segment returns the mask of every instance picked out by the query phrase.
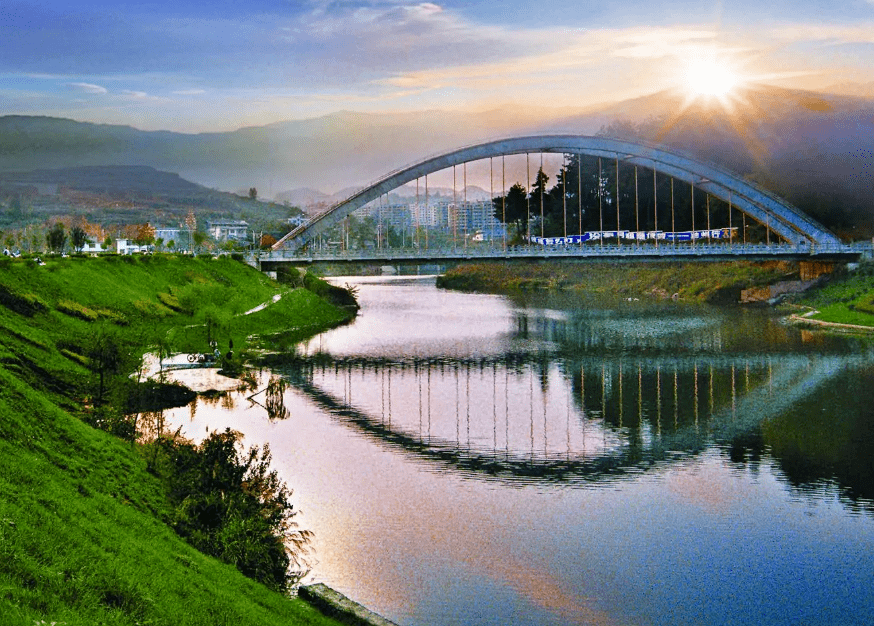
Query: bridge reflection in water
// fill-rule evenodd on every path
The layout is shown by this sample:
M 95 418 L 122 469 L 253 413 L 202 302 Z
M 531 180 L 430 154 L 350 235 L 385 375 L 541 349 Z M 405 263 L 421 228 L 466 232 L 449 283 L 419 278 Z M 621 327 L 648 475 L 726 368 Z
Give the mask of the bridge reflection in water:
M 810 335 L 779 323 L 769 310 L 580 298 L 577 294 L 523 293 L 510 298 L 436 290 L 431 279 L 359 279 L 361 312 L 355 322 L 305 342 L 290 362 L 272 367 L 246 395 L 264 406 L 204 407 L 186 425 L 186 436 L 226 427 L 242 430 L 251 444 L 268 441 L 315 538 L 319 578 L 400 623 L 481 624 L 704 623 L 790 623 L 808 618 L 818 623 L 872 624 L 871 553 L 873 503 L 870 406 L 874 406 L 874 354 L 870 340 Z M 591 606 L 603 607 L 606 619 L 592 618 Z M 550 590 L 563 589 L 559 605 Z
M 467 475 L 510 482 L 572 483 L 608 480 L 632 475 L 695 455 L 711 444 L 730 446 L 738 438 L 755 430 L 764 420 L 777 416 L 845 368 L 871 361 L 870 355 L 669 355 L 563 358 L 558 354 L 521 352 L 480 358 L 418 357 L 399 359 L 354 356 L 334 357 L 320 353 L 295 359 L 282 370 L 285 379 L 337 419 L 395 449 Z

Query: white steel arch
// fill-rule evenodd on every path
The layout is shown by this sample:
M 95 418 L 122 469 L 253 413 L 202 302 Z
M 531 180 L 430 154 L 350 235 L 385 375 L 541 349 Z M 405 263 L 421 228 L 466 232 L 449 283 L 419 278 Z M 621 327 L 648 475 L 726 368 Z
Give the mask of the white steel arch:
M 293 230 L 273 245 L 274 250 L 296 250 L 361 207 L 383 195 L 413 180 L 464 163 L 498 156 L 541 152 L 550 153 L 581 154 L 617 159 L 625 163 L 646 167 L 690 184 L 726 202 L 769 228 L 790 243 L 840 244 L 840 240 L 820 224 L 786 201 L 725 169 L 655 145 L 609 138 L 575 135 L 539 135 L 502 139 L 457 149 L 387 174 L 371 185 L 360 190 L 307 223 Z

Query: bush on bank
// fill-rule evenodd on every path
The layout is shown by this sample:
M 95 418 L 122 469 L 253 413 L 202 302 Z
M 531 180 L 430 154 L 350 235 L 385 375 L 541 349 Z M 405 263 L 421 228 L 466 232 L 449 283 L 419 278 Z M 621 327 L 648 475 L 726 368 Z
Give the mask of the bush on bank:
M 245 454 L 239 451 L 240 435 L 229 430 L 211 433 L 199 446 L 172 436 L 162 436 L 147 444 L 143 451 L 150 469 L 166 484 L 174 510 L 172 520 L 173 528 L 198 549 L 236 567 L 242 573 L 277 591 L 287 591 L 307 573 L 304 556 L 311 532 L 299 529 L 294 519 L 296 514 L 290 501 L 291 492 L 270 467 L 272 459 L 269 448 L 252 447 Z

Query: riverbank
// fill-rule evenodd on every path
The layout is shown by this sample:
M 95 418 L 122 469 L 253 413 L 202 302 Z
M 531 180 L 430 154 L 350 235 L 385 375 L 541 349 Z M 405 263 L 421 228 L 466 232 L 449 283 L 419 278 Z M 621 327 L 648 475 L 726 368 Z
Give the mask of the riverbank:
M 798 266 L 785 262 L 753 263 L 749 262 L 680 264 L 676 263 L 648 263 L 628 264 L 606 263 L 591 264 L 566 262 L 550 262 L 534 264 L 481 263 L 458 266 L 439 278 L 437 284 L 442 288 L 493 293 L 505 293 L 513 291 L 559 290 L 631 298 L 673 299 L 694 302 L 726 303 L 739 301 L 741 292 L 747 288 L 764 286 L 782 280 L 790 280 L 798 276 Z
M 792 314 L 789 319 L 792 323 L 806 327 L 848 332 L 874 332 L 874 262 L 870 261 L 853 266 L 833 276 L 829 281 L 792 300 L 794 304 L 805 308 L 806 312 L 802 314 Z
M 151 471 L 140 446 L 132 443 L 135 427 L 123 411 L 133 396 L 141 403 L 142 354 L 155 347 L 162 353 L 207 351 L 215 340 L 224 358 L 239 363 L 302 335 L 345 323 L 354 313 L 334 306 L 309 290 L 283 287 L 249 267 L 232 260 L 160 256 L 48 259 L 45 266 L 21 259 L 0 261 L 0 613 L 3 624 L 41 623 L 210 625 L 219 623 L 336 625 L 309 605 L 244 577 L 235 566 L 197 551 L 172 530 L 177 513 L 158 472 Z M 283 297 L 262 310 L 242 315 L 279 294 Z
M 555 290 L 633 299 L 676 300 L 725 304 L 753 301 L 768 302 L 784 301 L 804 308 L 805 314 L 791 314 L 786 319 L 791 323 L 812 328 L 842 332 L 867 332 L 874 329 L 874 263 L 870 262 L 837 268 L 833 274 L 821 276 L 817 281 L 800 281 L 799 266 L 791 262 L 670 264 L 587 264 L 554 262 L 528 265 L 481 263 L 458 266 L 437 279 L 438 287 L 463 291 L 501 293 Z M 774 289 L 788 286 L 800 286 L 794 294 L 790 288 Z

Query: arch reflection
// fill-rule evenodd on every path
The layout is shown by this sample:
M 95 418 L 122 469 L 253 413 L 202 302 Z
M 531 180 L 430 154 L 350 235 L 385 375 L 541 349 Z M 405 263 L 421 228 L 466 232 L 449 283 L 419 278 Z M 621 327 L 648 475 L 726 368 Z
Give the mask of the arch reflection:
M 514 483 L 574 484 L 607 482 L 633 476 L 693 457 L 712 445 L 730 448 L 754 432 L 766 421 L 777 417 L 842 371 L 871 361 L 870 355 L 731 354 L 613 355 L 605 357 L 583 354 L 570 358 L 559 348 L 551 352 L 517 352 L 476 358 L 336 356 L 320 353 L 295 358 L 282 369 L 283 377 L 334 418 L 383 444 L 442 470 L 448 469 L 470 477 Z

